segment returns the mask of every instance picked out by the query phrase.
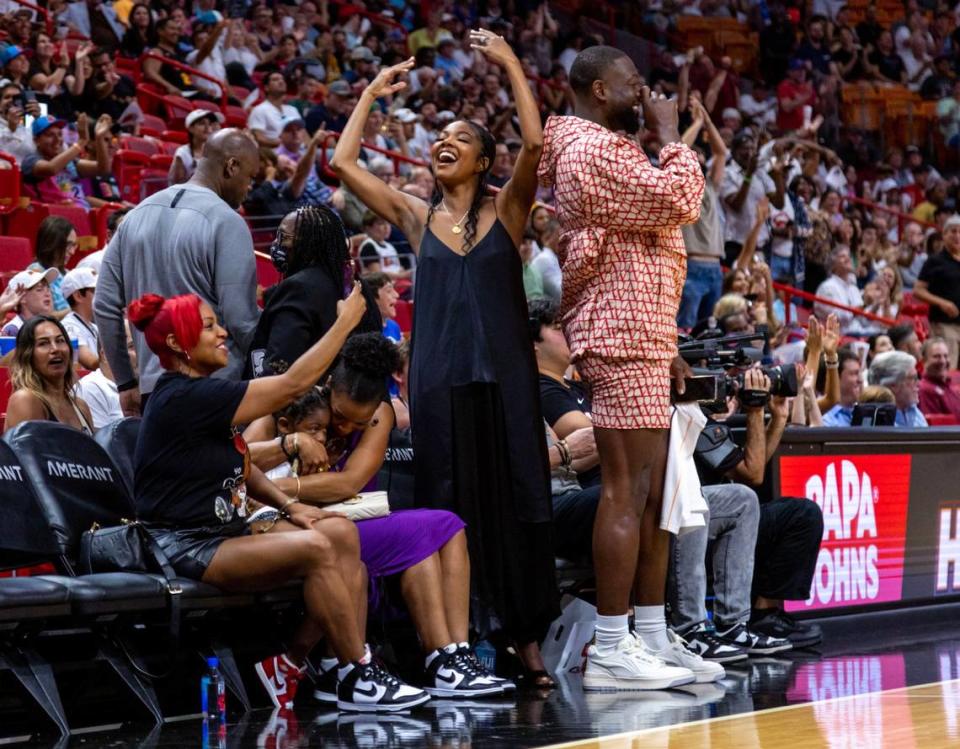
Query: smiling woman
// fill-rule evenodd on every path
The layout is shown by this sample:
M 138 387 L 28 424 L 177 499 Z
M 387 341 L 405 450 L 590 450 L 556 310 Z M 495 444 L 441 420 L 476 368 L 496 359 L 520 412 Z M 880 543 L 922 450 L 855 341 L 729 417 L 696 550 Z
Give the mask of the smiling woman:
M 558 611 L 553 565 L 549 477 L 534 358 L 526 329 L 527 311 L 518 249 L 537 186 L 536 169 L 543 143 L 539 112 L 520 62 L 504 39 L 484 29 L 470 33 L 471 48 L 507 72 L 515 98 L 523 143 L 512 175 L 495 198 L 487 195 L 486 184 L 497 151 L 494 137 L 477 121 L 456 120 L 444 128 L 429 152 L 436 186 L 429 202 L 390 188 L 357 165 L 363 130 L 372 104 L 407 88 L 403 77 L 413 69 L 413 59 L 382 71 L 363 93 L 339 141 L 331 165 L 346 186 L 374 212 L 403 231 L 419 256 L 410 373 L 410 388 L 417 505 L 452 510 L 466 521 L 476 599 L 481 606 L 474 616 L 482 635 L 498 621 L 517 645 L 531 682 L 539 686 L 553 686 L 544 670 L 537 643 Z
M 87 404 L 73 394 L 75 378 L 72 362 L 72 349 L 68 334 L 58 320 L 42 314 L 27 321 L 17 335 L 15 355 L 11 368 L 11 380 L 15 390 L 9 399 L 4 432 L 9 431 L 22 421 L 39 420 L 60 422 L 91 435 L 93 421 Z

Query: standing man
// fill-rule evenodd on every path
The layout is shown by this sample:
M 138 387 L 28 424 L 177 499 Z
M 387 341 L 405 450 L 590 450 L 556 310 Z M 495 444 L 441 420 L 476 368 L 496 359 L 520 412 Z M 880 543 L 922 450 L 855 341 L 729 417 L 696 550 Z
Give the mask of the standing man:
M 594 529 L 594 562 L 597 578 L 598 615 L 595 644 L 588 651 L 583 683 L 586 689 L 662 689 L 691 682 L 705 669 L 702 659 L 688 651 L 665 629 L 664 598 L 669 546 L 669 534 L 659 528 L 670 416 L 670 381 L 673 376 L 681 389 L 686 367 L 678 356 L 676 319 L 685 278 L 686 258 L 680 226 L 698 220 L 705 180 L 694 151 L 679 141 L 677 102 L 650 94 L 626 53 L 611 47 L 595 46 L 580 52 L 570 70 L 570 82 L 575 96 L 575 116 L 549 118 L 540 168 L 541 183 L 554 186 L 562 235 L 557 252 L 564 271 L 562 322 L 575 364 L 592 391 L 592 416 L 601 463 L 602 491 Z M 633 136 L 640 128 L 638 109 L 642 106 L 646 128 L 664 144 L 659 156 L 660 169 L 653 167 Z M 635 591 L 635 637 L 627 630 L 631 588 Z
M 944 245 L 943 250 L 927 260 L 920 271 L 913 293 L 916 299 L 930 305 L 929 318 L 932 335 L 942 338 L 947 343 L 949 354 L 949 369 L 958 367 L 958 351 L 960 351 L 960 215 L 952 215 L 945 223 L 943 231 Z
M 108 246 L 102 263 L 95 303 L 96 321 L 125 415 L 138 415 L 141 395 L 149 395 L 162 371 L 158 358 L 149 349 L 143 336 L 137 332 L 135 340 L 140 368 L 139 386 L 127 349 L 124 316 L 126 305 L 148 291 L 168 297 L 193 292 L 211 306 L 229 335 L 226 344 L 230 354 L 229 363 L 216 376 L 239 380 L 259 316 L 256 301 L 256 274 L 251 233 L 236 209 L 242 202 L 259 167 L 258 149 L 252 138 L 234 128 L 220 130 L 209 139 L 193 177 L 186 183 L 174 185 L 146 199 L 127 215 Z

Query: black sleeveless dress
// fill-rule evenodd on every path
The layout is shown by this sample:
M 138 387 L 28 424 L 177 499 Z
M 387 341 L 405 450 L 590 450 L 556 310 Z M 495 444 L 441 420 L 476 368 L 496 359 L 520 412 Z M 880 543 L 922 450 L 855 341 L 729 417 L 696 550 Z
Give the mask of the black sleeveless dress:
M 555 579 L 550 476 L 539 398 L 538 375 L 528 327 L 520 254 L 499 218 L 467 255 L 456 254 L 426 227 L 421 244 L 418 262 L 410 373 L 410 403 L 418 505 L 453 510 L 466 522 L 475 595 L 491 608 L 497 621 L 481 614 L 473 622 L 482 634 L 497 623 L 520 644 L 540 639 L 559 612 Z

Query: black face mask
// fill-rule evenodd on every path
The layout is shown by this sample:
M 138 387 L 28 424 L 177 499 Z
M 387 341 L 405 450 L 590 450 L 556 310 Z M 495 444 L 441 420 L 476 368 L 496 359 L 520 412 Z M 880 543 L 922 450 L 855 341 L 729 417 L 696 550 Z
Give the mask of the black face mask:
M 289 262 L 287 249 L 283 246 L 280 238 L 278 235 L 269 247 L 269 253 L 274 267 L 282 274 L 286 275 Z

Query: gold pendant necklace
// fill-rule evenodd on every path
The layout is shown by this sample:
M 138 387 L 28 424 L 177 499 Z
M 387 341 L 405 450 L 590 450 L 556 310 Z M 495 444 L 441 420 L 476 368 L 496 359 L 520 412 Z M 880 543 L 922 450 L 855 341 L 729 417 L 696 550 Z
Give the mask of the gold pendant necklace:
M 466 218 L 470 211 L 469 207 L 468 209 L 460 219 L 460 220 L 455 222 L 451 228 L 452 233 L 456 235 L 461 235 L 462 231 L 461 225 Z M 441 202 L 444 209 L 452 219 L 452 213 L 446 205 L 444 200 L 442 198 Z

